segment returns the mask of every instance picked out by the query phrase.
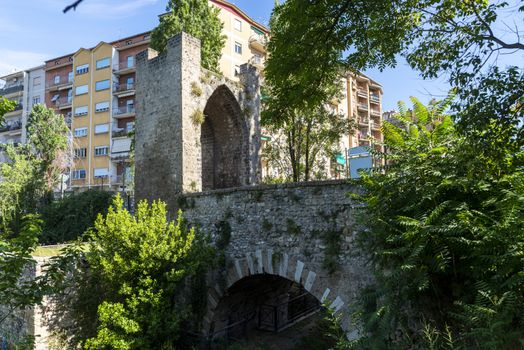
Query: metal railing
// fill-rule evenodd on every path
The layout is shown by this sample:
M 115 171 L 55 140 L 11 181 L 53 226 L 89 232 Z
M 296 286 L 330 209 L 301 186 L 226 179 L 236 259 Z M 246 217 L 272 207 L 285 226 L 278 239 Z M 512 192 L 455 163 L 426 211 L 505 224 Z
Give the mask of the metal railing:
M 0 127 L 0 133 L 7 132 L 7 131 L 20 130 L 22 127 L 22 123 L 21 121 L 17 121 L 15 122 L 10 124 L 6 124 L 6 125 Z
M 15 92 L 22 91 L 23 91 L 24 87 L 23 83 L 18 83 L 16 84 L 11 85 L 7 86 L 7 84 L 4 88 L 0 89 L 0 96 L 4 96 Z
M 356 106 L 360 109 L 368 111 L 367 110 L 369 109 L 367 105 L 368 104 L 358 104 L 358 106 Z
M 367 91 L 363 90 L 360 90 L 360 88 L 357 92 L 357 96 L 364 98 L 367 98 L 368 96 Z
M 379 110 L 371 109 L 370 114 L 375 116 L 379 116 L 381 115 Z
M 113 138 L 118 137 L 128 137 L 131 131 L 128 130 L 124 128 L 120 128 L 114 127 L 112 130 L 112 136 Z
M 46 87 L 47 89 L 57 87 L 65 86 L 73 84 L 74 80 L 75 79 L 67 77 L 65 82 L 61 77 L 58 82 L 53 80 L 54 81 L 50 81 L 46 82 Z
M 126 114 L 131 114 L 135 113 L 135 106 L 133 105 L 122 106 L 124 107 L 114 108 L 113 111 L 113 116 L 125 115 Z
M 265 35 L 257 34 L 252 34 L 249 39 L 249 43 L 251 43 L 256 42 L 265 47 L 267 44 L 267 38 Z
M 117 63 L 113 65 L 113 70 L 114 72 L 128 69 L 132 69 L 135 68 L 135 62 L 129 62 L 125 61 L 127 62 Z
M 126 83 L 120 84 L 116 83 L 118 84 L 114 84 L 113 88 L 113 92 L 118 93 L 128 91 L 135 90 L 135 83 Z
M 66 106 L 71 105 L 72 101 L 72 97 L 70 96 L 60 96 L 59 98 L 54 101 L 56 102 L 54 102 L 57 107 L 62 107 Z
M 380 101 L 380 97 L 378 95 L 372 94 L 370 96 L 371 101 L 374 102 L 379 103 Z

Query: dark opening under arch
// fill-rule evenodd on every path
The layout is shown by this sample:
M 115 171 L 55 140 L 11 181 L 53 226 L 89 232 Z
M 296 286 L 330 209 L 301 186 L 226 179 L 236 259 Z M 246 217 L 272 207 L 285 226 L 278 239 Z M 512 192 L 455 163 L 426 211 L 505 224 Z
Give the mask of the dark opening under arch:
M 201 134 L 200 138 L 202 155 L 202 189 L 206 190 L 235 187 L 244 185 L 246 158 L 247 132 L 245 123 L 242 117 L 242 112 L 236 98 L 227 86 L 221 85 L 214 92 L 209 99 L 204 110 L 205 120 L 201 127 Z

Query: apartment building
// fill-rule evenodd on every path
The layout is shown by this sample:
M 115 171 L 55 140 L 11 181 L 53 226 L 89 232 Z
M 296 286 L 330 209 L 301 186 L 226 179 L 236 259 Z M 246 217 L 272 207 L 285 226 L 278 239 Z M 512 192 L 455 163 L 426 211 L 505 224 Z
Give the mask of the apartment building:
M 0 127 L 0 144 L 17 144 L 22 142 L 24 130 L 23 126 L 25 123 L 26 115 L 24 112 L 24 89 L 26 89 L 28 84 L 28 74 L 24 71 L 20 71 L 0 78 L 5 82 L 4 86 L 0 90 L 0 96 L 15 102 L 17 103 L 14 109 L 4 115 L 5 121 Z M 0 154 L 0 163 L 6 160 L 5 155 L 2 151 Z
M 349 135 L 348 142 L 349 148 L 361 146 L 365 146 L 372 147 L 379 151 L 382 150 L 383 135 L 381 131 L 382 123 L 382 89 L 381 85 L 372 79 L 362 74 L 349 74 L 347 78 L 347 106 L 348 116 L 357 123 L 357 130 L 353 135 Z
M 48 107 L 54 107 L 57 112 L 64 115 L 72 131 L 74 164 L 71 170 L 70 185 L 73 189 L 92 187 L 109 187 L 116 189 L 132 184 L 129 156 L 131 140 L 128 134 L 134 130 L 135 108 L 134 98 L 135 90 L 135 55 L 148 48 L 150 41 L 150 33 L 146 32 L 108 43 L 102 42 L 92 49 L 81 48 L 75 53 L 51 59 L 45 62 L 45 74 L 46 88 L 45 101 Z M 220 62 L 220 68 L 225 76 L 234 80 L 241 64 L 249 62 L 262 68 L 266 55 L 266 41 L 268 29 L 253 20 L 233 4 L 220 0 L 209 0 L 211 4 L 221 9 L 219 15 L 224 24 L 224 33 L 227 38 Z

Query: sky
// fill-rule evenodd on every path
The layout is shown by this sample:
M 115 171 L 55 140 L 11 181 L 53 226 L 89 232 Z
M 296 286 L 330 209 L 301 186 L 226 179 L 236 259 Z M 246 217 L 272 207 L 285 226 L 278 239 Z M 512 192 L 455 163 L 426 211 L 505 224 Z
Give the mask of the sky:
M 168 0 L 84 0 L 75 11 L 70 11 L 66 14 L 62 13 L 63 8 L 75 0 L 0 0 L 0 64 L 0 76 L 42 64 L 45 60 L 75 52 L 81 47 L 90 48 L 102 41 L 110 41 L 151 30 L 158 24 L 158 15 L 164 11 Z M 416 96 L 425 103 L 433 97 L 443 97 L 449 89 L 444 78 L 432 81 L 424 81 L 407 64 L 404 59 L 399 59 L 398 66 L 384 71 L 372 70 L 363 72 L 383 85 L 383 111 L 394 109 L 399 100 L 409 101 L 409 96 Z M 267 25 L 275 0 L 231 0 L 241 9 L 258 22 Z

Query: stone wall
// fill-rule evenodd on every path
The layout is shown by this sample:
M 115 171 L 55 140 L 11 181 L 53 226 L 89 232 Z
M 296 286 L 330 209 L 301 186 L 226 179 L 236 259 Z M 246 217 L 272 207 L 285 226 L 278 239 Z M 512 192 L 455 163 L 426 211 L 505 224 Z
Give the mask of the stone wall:
M 215 278 L 225 278 L 225 286 L 219 281 L 213 281 L 209 293 L 209 308 L 204 324 L 209 327 L 213 320 L 214 309 L 230 285 L 247 276 L 258 274 L 271 274 L 278 275 L 301 284 L 322 302 L 328 302 L 336 310 L 343 313 L 343 323 L 346 330 L 353 336 L 349 318 L 351 307 L 359 291 L 372 280 L 364 260 L 354 245 L 354 233 L 357 228 L 355 219 L 360 209 L 347 195 L 357 189 L 343 181 L 327 181 L 290 184 L 255 186 L 188 194 L 176 197 L 187 221 L 203 232 L 211 233 L 216 240 L 228 238 L 220 236 L 231 234 L 225 251 L 227 260 L 225 276 Z
M 182 32 L 169 40 L 165 52 L 160 54 L 150 49 L 137 55 L 137 69 L 135 154 L 136 164 L 135 187 L 137 199 L 162 199 L 167 202 L 169 208 L 174 209 L 173 195 L 184 192 L 256 184 L 260 179 L 259 155 L 260 151 L 260 127 L 259 123 L 260 99 L 259 73 L 255 67 L 246 64 L 241 67 L 238 81 L 232 81 L 204 69 L 200 65 L 200 41 Z

